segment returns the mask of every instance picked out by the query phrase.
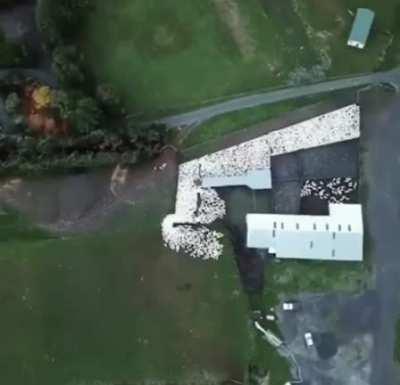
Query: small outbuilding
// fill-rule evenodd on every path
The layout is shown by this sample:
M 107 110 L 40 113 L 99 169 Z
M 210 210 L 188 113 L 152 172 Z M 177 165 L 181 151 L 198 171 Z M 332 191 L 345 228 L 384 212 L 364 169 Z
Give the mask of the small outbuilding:
M 348 46 L 357 47 L 355 48 L 363 49 L 366 44 L 371 30 L 375 15 L 374 12 L 369 9 L 363 8 L 358 8 L 356 15 L 348 41 Z

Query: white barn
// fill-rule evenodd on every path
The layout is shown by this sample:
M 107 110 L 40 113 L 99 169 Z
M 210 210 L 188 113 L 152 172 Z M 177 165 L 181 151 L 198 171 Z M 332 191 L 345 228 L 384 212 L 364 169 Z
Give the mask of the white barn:
M 347 261 L 363 261 L 363 230 L 362 207 L 358 204 L 329 204 L 329 216 L 293 215 L 271 214 L 250 214 L 246 215 L 247 229 L 247 247 L 252 248 L 268 249 L 270 253 L 275 254 L 277 258 L 286 259 L 301 259 Z

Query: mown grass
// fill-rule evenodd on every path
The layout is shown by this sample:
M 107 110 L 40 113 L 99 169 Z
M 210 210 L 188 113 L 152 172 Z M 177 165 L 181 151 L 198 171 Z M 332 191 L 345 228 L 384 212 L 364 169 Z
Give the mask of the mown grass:
M 287 113 L 303 107 L 323 105 L 323 103 L 331 103 L 334 109 L 335 101 L 343 101 L 347 99 L 352 103 L 354 96 L 354 90 L 345 90 L 331 93 L 327 95 L 319 95 L 295 99 L 246 109 L 225 114 L 210 120 L 195 128 L 185 137 L 184 133 L 181 135 L 185 138 L 180 145 L 184 148 L 190 148 L 190 147 L 204 144 L 208 141 L 221 140 L 225 137 L 229 138 L 231 134 L 239 133 L 241 130 L 248 131 L 259 124 L 264 123 L 275 118 L 284 117 Z
M 205 142 L 239 130 L 248 126 L 254 124 L 279 116 L 295 108 L 300 104 L 289 100 L 289 102 L 275 104 L 270 106 L 263 106 L 239 111 L 223 115 L 213 119 L 195 128 L 191 134 L 186 138 L 182 144 L 183 147 L 188 147 L 200 144 Z
M 320 80 L 326 78 L 368 72 L 397 65 L 399 57 L 396 53 L 400 31 L 396 24 L 397 0 L 389 0 L 384 2 L 353 0 L 334 0 L 323 6 L 316 0 L 297 0 L 280 4 L 269 0 L 250 0 L 245 2 L 220 0 L 219 3 L 230 4 L 233 11 L 220 11 L 216 5 L 217 0 L 191 1 L 171 0 L 160 4 L 157 0 L 138 1 L 118 0 L 113 2 L 98 1 L 82 38 L 82 44 L 89 60 L 90 66 L 99 81 L 112 83 L 126 102 L 130 112 L 144 119 L 193 108 L 220 98 L 267 88 Z M 353 19 L 351 13 L 361 6 L 370 6 L 378 16 L 366 49 L 361 51 L 347 47 L 347 40 Z M 240 20 L 235 24 L 232 28 L 232 20 Z
M 57 239 L 14 240 L 0 243 L 0 341 L 0 364 L 1 382 L 16 385 L 58 385 L 111 383 L 141 383 L 151 378 L 161 383 L 187 384 L 194 378 L 206 384 L 209 378 L 242 380 L 249 357 L 249 336 L 245 300 L 240 289 L 240 283 L 233 258 L 223 258 L 216 262 L 205 262 L 174 254 L 163 246 L 160 233 L 160 219 L 171 208 L 170 191 L 167 186 L 163 186 L 164 195 L 160 198 L 158 192 L 149 192 L 147 201 L 125 209 L 115 220 L 108 232 Z
M 253 353 L 251 363 L 253 370 L 250 370 L 249 376 L 251 380 L 250 384 L 256 384 L 261 383 L 261 379 L 269 375 L 269 380 L 268 384 L 273 385 L 279 385 L 286 384 L 291 378 L 290 365 L 287 359 L 279 355 L 275 348 L 273 347 L 254 330 L 253 339 Z
M 93 13 L 83 40 L 93 70 L 99 79 L 113 83 L 124 97 L 131 112 L 153 116 L 171 109 L 183 109 L 209 101 L 216 98 L 281 84 L 295 65 L 308 63 L 313 57 L 312 51 L 294 60 L 298 48 L 297 41 L 284 41 L 280 37 L 286 29 L 286 21 L 271 18 L 264 11 L 262 4 L 257 0 L 236 3 L 237 7 L 236 13 L 241 23 L 237 28 L 235 35 L 228 23 L 229 15 L 219 13 L 213 0 L 197 1 L 172 0 L 161 3 L 155 0 L 139 1 L 118 0 L 113 2 L 99 1 Z M 243 55 L 237 35 L 244 36 L 243 41 L 250 46 L 251 55 Z
M 358 292 L 368 287 L 370 277 L 370 273 L 366 267 L 361 263 L 350 263 L 333 262 L 333 263 L 309 261 L 275 261 L 267 265 L 266 272 L 266 287 L 277 294 L 294 295 L 304 292 L 309 292 L 320 293 L 330 291 L 335 291 Z
M 34 241 L 53 238 L 53 236 L 47 232 L 41 229 L 37 228 L 34 223 L 30 221 L 24 216 L 12 209 L 8 208 L 0 208 L 0 226 L 1 230 L 0 237 L 0 244 L 3 242 L 9 242 L 14 240 L 25 241 Z

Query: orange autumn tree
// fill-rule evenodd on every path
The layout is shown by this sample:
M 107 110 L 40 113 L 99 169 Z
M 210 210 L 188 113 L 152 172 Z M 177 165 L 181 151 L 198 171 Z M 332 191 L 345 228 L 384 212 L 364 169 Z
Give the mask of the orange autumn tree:
M 68 123 L 64 120 L 57 118 L 53 109 L 54 99 L 54 90 L 47 86 L 39 85 L 32 85 L 25 88 L 25 103 L 28 126 L 36 133 L 43 136 L 55 136 L 66 135 L 68 132 Z

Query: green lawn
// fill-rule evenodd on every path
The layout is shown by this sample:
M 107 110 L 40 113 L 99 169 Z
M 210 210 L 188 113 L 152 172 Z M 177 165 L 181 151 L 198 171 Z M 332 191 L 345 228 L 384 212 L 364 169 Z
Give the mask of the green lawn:
M 205 262 L 174 254 L 162 245 L 160 230 L 160 219 L 170 208 L 170 188 L 162 185 L 164 193 L 162 198 L 155 192 L 149 193 L 146 202 L 127 208 L 116 219 L 108 232 L 62 239 L 46 239 L 41 232 L 33 236 L 30 226 L 20 229 L 14 240 L 0 242 L 0 363 L 1 383 L 12 385 L 81 385 L 138 384 L 151 379 L 162 383 L 187 384 L 191 382 L 201 385 L 211 384 L 214 377 L 220 381 L 228 379 L 242 380 L 248 362 L 250 345 L 246 303 L 241 291 L 239 279 L 231 252 L 228 247 L 226 257 L 217 262 Z M 7 220 L 0 222 L 2 229 Z M 25 233 L 32 235 L 26 240 Z
M 93 70 L 101 80 L 113 83 L 127 100 L 131 111 L 153 115 L 165 109 L 179 109 L 211 101 L 215 98 L 281 84 L 295 66 L 312 62 L 314 57 L 312 52 L 295 54 L 299 51 L 297 41 L 285 41 L 280 37 L 286 30 L 286 22 L 268 16 L 259 0 L 248 0 L 244 2 L 212 0 L 169 0 L 161 3 L 156 0 L 117 0 L 112 2 L 98 0 L 96 10 L 92 15 L 84 41 Z M 219 8 L 214 3 L 232 3 L 236 5 L 231 12 Z M 231 25 L 238 18 L 237 24 Z
M 277 3 L 271 0 L 202 0 L 169 0 L 161 3 L 155 0 L 117 0 L 110 2 L 102 0 L 96 2 L 96 7 L 82 36 L 82 43 L 92 69 L 99 81 L 112 83 L 122 96 L 131 112 L 143 118 L 184 110 L 236 94 L 299 82 L 314 81 L 320 78 L 367 72 L 398 63 L 397 38 L 389 45 L 392 32 L 400 36 L 400 30 L 396 24 L 397 0 L 378 1 L 344 0 L 333 0 L 323 6 L 316 0 L 297 0 Z M 353 12 L 359 6 L 369 6 L 378 13 L 375 26 L 367 47 L 364 51 L 348 48 L 346 44 L 353 18 L 348 11 Z
M 400 38 L 399 27 L 396 23 L 396 13 L 398 13 L 398 0 L 333 0 L 321 7 L 319 0 L 294 0 L 296 12 L 301 20 L 307 32 L 308 37 L 312 40 L 320 58 L 325 58 L 326 61 L 331 63 L 328 73 L 331 76 L 338 76 L 355 73 L 363 73 L 381 69 L 384 65 L 387 58 L 385 52 L 387 48 L 388 54 L 397 49 L 395 45 L 390 45 L 392 32 Z M 363 51 L 347 47 L 347 40 L 354 19 L 353 15 L 359 7 L 370 8 L 377 14 L 367 46 Z
M 311 292 L 318 293 L 336 291 L 358 292 L 369 286 L 371 273 L 363 263 L 355 263 L 335 262 L 331 263 L 327 262 L 301 261 L 277 261 L 269 264 L 266 268 L 266 281 L 267 295 L 271 294 L 275 299 L 277 294 L 294 295 L 304 292 Z
M 254 365 L 253 370 L 250 370 L 249 376 L 251 381 L 250 384 L 258 385 L 260 380 L 268 375 L 270 380 L 268 384 L 271 385 L 285 385 L 292 377 L 290 371 L 290 364 L 288 360 L 280 355 L 266 340 L 262 338 L 258 332 L 254 332 L 252 341 L 253 345 L 252 365 Z
M 223 136 L 230 133 L 250 126 L 257 123 L 283 115 L 287 112 L 295 108 L 298 105 L 292 101 L 287 102 L 247 109 L 223 115 L 206 122 L 193 130 L 185 139 L 182 145 L 188 147 L 200 144 Z
M 335 101 L 342 101 L 346 98 L 349 98 L 349 103 L 353 101 L 354 96 L 354 91 L 348 90 L 333 93 L 302 98 L 275 103 L 246 109 L 225 114 L 214 118 L 194 128 L 186 136 L 184 131 L 181 135 L 184 140 L 180 144 L 186 149 L 195 146 L 202 145 L 207 146 L 206 142 L 215 140 L 221 141 L 232 136 L 240 132 L 250 131 L 259 124 L 261 125 L 273 119 L 283 117 L 289 112 L 308 106 L 316 106 L 323 103 L 330 103 L 334 106 Z

